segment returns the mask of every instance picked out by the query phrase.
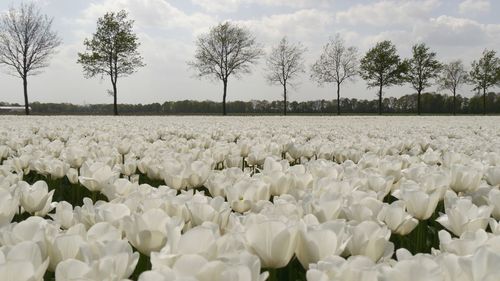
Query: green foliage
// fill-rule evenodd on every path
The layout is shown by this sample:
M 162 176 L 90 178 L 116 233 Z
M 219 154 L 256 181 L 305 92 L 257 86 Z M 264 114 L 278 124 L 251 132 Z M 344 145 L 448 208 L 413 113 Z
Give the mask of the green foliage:
M 361 70 L 360 74 L 363 79 L 366 80 L 369 87 L 382 87 L 402 84 L 405 80 L 404 74 L 407 72 L 408 67 L 407 63 L 401 61 L 396 48 L 391 41 L 385 41 L 377 43 L 375 47 L 371 48 L 361 60 L 360 70 Z
M 420 93 L 426 88 L 430 86 L 433 79 L 437 78 L 439 74 L 442 67 L 440 63 L 436 58 L 436 52 L 430 52 L 428 47 L 423 43 L 417 44 L 412 47 L 412 58 L 407 61 L 408 65 L 407 80 L 418 93 Z
M 401 61 L 396 48 L 391 41 L 386 40 L 376 44 L 376 46 L 369 50 L 361 61 L 360 70 L 361 70 L 360 74 L 363 79 L 366 80 L 369 88 L 375 87 L 379 87 L 378 96 L 379 97 L 378 110 L 379 114 L 382 114 L 382 109 L 383 105 L 382 98 L 384 86 L 401 85 L 405 80 L 405 75 L 408 70 L 408 63 L 405 61 Z
M 487 110 L 486 101 L 486 94 L 489 88 L 493 87 L 500 82 L 500 59 L 496 56 L 496 52 L 493 50 L 484 50 L 482 58 L 477 61 L 472 61 L 472 69 L 469 75 L 471 84 L 475 87 L 474 89 L 478 90 L 482 90 L 483 94 L 483 114 L 486 114 Z
M 136 35 L 132 30 L 134 20 L 127 20 L 127 13 L 123 10 L 117 13 L 111 12 L 107 13 L 97 21 L 97 30 L 93 35 L 91 39 L 85 39 L 84 44 L 86 48 L 86 52 L 82 53 L 78 53 L 78 61 L 83 67 L 84 73 L 87 78 L 108 75 L 111 79 L 113 83 L 116 83 L 118 77 L 126 76 L 135 72 L 138 67 L 144 66 L 143 59 L 137 50 L 140 44 Z
M 500 82 L 500 59 L 496 56 L 496 52 L 493 50 L 483 50 L 483 56 L 477 62 L 476 60 L 472 62 L 472 68 L 470 72 L 470 81 L 473 86 L 477 89 L 481 89 L 485 92 L 490 88 L 494 86 Z
M 183 115 L 187 114 L 196 115 L 200 114 L 219 115 L 221 103 L 212 101 L 181 100 L 183 101 L 167 101 L 163 103 L 139 104 L 120 104 L 121 113 L 125 115 Z M 32 109 L 34 114 L 49 115 L 109 115 L 112 111 L 112 104 L 100 104 L 78 105 L 66 103 L 46 103 L 32 102 Z M 251 100 L 253 101 L 234 101 L 228 102 L 228 113 L 233 114 L 256 115 L 281 114 L 283 106 L 283 101 Z M 288 103 L 288 112 L 294 114 L 330 114 L 336 111 L 337 100 L 324 100 L 292 101 Z M 433 114 L 448 114 L 453 112 L 453 95 L 430 92 L 422 93 L 422 112 Z M 416 94 L 407 94 L 399 97 L 387 97 L 383 99 L 383 105 L 386 113 L 404 114 L 413 113 L 417 100 Z M 340 98 L 340 111 L 350 114 L 370 114 L 377 113 L 377 100 L 349 98 Z M 482 113 L 482 96 L 468 93 L 469 97 L 464 96 L 460 93 L 456 95 L 456 114 L 475 114 Z M 486 96 L 487 106 L 487 112 L 500 114 L 500 93 L 488 92 Z M 0 109 L 0 114 L 20 114 L 17 112 L 5 112 Z M 4 105 L 16 105 L 6 103 Z
M 436 52 L 430 52 L 428 47 L 423 43 L 413 45 L 412 50 L 412 58 L 406 61 L 408 68 L 406 75 L 407 80 L 417 92 L 417 111 L 420 116 L 421 112 L 421 94 L 425 88 L 431 86 L 431 81 L 439 76 L 442 66 L 436 58 Z

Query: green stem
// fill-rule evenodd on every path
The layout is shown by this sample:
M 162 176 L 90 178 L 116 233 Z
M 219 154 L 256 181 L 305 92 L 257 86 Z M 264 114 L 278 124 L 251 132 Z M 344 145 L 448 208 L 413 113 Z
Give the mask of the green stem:
M 284 281 L 293 280 L 293 278 L 291 278 L 290 264 L 285 267 L 281 268 L 269 269 L 266 270 L 269 272 L 269 278 L 266 280 L 271 281 Z
M 427 249 L 427 221 L 425 220 L 421 220 L 423 221 L 420 221 L 417 227 L 417 231 L 416 236 L 417 234 L 416 241 L 417 239 L 416 249 L 416 253 L 425 253 L 429 252 L 429 249 Z
M 147 256 L 141 253 L 137 264 L 132 276 L 130 276 L 131 280 L 138 280 L 139 275 L 145 271 L 151 270 L 152 266 L 150 261 L 150 257 Z

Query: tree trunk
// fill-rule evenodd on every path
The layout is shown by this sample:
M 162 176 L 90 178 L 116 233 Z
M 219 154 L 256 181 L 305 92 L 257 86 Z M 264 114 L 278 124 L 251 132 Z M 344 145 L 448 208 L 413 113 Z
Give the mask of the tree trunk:
M 25 113 L 26 115 L 30 115 L 29 103 L 28 98 L 27 82 L 27 78 L 26 74 L 23 78 L 23 85 L 24 93 L 25 109 Z
M 118 115 L 117 100 L 117 91 L 116 82 L 114 82 L 113 84 L 112 82 L 113 88 L 114 105 L 114 115 L 116 116 Z
M 286 84 L 285 82 L 283 86 L 284 88 L 284 100 L 283 111 L 285 117 L 287 114 L 287 91 Z
M 417 93 L 417 114 L 420 115 L 421 115 L 421 90 L 418 90 Z
M 226 103 L 227 87 L 227 80 L 223 80 L 223 101 L 222 105 L 223 109 L 223 114 L 225 117 L 226 113 Z
M 453 114 L 455 117 L 456 113 L 456 89 L 453 89 Z
M 382 115 L 382 92 L 383 86 L 381 82 L 379 90 L 379 115 Z
M 483 88 L 483 115 L 486 115 L 486 88 Z
M 340 83 L 337 83 L 337 115 L 340 115 Z

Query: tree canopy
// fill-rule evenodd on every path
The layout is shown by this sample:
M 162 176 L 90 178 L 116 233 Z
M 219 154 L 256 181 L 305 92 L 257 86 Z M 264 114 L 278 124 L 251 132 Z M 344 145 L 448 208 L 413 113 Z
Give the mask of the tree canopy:
M 421 112 L 421 94 L 426 88 L 431 86 L 434 79 L 438 77 L 441 69 L 441 64 L 436 58 L 436 53 L 430 51 L 428 47 L 423 43 L 413 45 L 412 50 L 412 57 L 407 61 L 408 67 L 407 77 L 408 81 L 411 85 L 417 92 L 417 112 L 420 116 Z
M 390 41 L 388 40 L 377 43 L 375 47 L 371 48 L 361 60 L 360 70 L 361 77 L 366 80 L 369 88 L 378 87 L 379 89 L 378 95 L 379 99 L 379 114 L 382 114 L 382 103 L 383 87 L 387 87 L 395 85 L 401 85 L 405 80 L 405 74 L 407 71 L 408 67 L 407 63 L 403 62 L 397 52 L 396 46 Z
M 85 77 L 90 78 L 97 76 L 103 77 L 109 75 L 113 88 L 112 94 L 114 98 L 114 114 L 118 115 L 117 102 L 117 81 L 119 77 L 127 76 L 137 71 L 138 68 L 144 66 L 143 59 L 138 50 L 140 44 L 137 35 L 132 31 L 134 20 L 127 20 L 127 12 L 123 10 L 116 13 L 111 11 L 107 13 L 97 21 L 97 29 L 90 39 L 85 39 L 84 44 L 86 48 L 86 52 L 78 53 L 78 62 L 82 65 Z
M 483 94 L 483 102 L 484 114 L 486 114 L 486 94 L 489 88 L 493 87 L 500 82 L 500 59 L 496 56 L 496 52 L 493 50 L 484 50 L 481 58 L 477 62 L 476 60 L 472 62 L 472 68 L 469 75 L 470 80 L 469 80 L 476 90 L 482 90 Z

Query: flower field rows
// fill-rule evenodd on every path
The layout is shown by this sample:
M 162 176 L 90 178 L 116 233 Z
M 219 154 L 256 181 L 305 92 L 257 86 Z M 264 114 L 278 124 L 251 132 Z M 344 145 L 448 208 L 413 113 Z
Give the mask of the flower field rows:
M 43 117 L 29 118 L 0 116 L 0 280 L 234 280 L 387 281 L 391 280 L 470 281 L 498 280 L 500 271 L 500 118 L 496 117 L 334 117 L 115 117 Z

